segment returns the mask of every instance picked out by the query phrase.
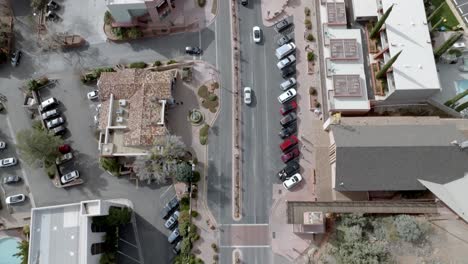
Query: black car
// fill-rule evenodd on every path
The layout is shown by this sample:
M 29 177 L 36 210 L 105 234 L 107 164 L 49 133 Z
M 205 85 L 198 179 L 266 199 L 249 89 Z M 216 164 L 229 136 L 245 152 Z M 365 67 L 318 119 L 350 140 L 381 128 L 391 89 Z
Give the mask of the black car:
M 61 126 L 58 126 L 52 129 L 52 130 L 55 136 L 56 135 L 62 135 L 66 133 L 66 129 L 63 125 L 59 125 Z
M 55 22 L 59 21 L 60 17 L 54 12 L 50 10 L 46 13 L 46 20 L 52 21 Z
M 177 208 L 178 208 L 179 204 L 177 197 L 175 197 L 170 201 L 169 201 L 161 211 L 161 217 L 165 220 L 167 220 L 173 211 Z
M 46 120 L 57 117 L 60 115 L 60 111 L 59 113 L 58 109 L 53 109 L 48 111 L 47 111 L 41 114 L 42 119 L 45 120 Z
M 248 0 L 241 0 L 241 4 L 244 6 L 246 6 L 248 4 Z
M 285 35 L 283 36 L 279 39 L 278 40 L 277 42 L 278 46 L 283 46 L 283 45 L 288 43 L 292 40 L 289 36 Z
M 47 10 L 58 10 L 60 8 L 59 4 L 54 1 L 49 1 L 47 4 Z
M 13 176 L 9 175 L 11 176 L 5 176 L 3 179 L 3 183 L 6 184 L 10 184 L 17 183 L 21 181 L 21 177 L 17 176 Z
M 297 117 L 296 113 L 292 112 L 288 114 L 283 117 L 280 121 L 281 125 L 283 126 L 287 126 L 295 121 L 296 121 Z
M 282 20 L 275 24 L 275 26 L 274 26 L 276 31 L 279 32 L 283 31 L 285 29 L 290 26 L 290 24 L 287 20 L 283 19 L 285 20 Z
M 285 167 L 280 171 L 279 171 L 277 175 L 280 180 L 282 181 L 286 180 L 299 170 L 300 166 L 298 162 L 296 161 L 291 161 L 287 163 L 286 167 Z
M 15 67 L 20 63 L 20 60 L 22 53 L 20 50 L 16 50 L 16 51 L 12 53 L 11 60 L 11 64 L 14 68 Z
M 282 70 L 282 77 L 285 79 L 289 78 L 291 75 L 295 74 L 296 70 L 297 69 L 293 66 L 289 67 L 287 67 Z
M 294 124 L 287 127 L 284 127 L 280 130 L 279 135 L 282 139 L 286 138 L 292 135 L 296 132 L 296 125 Z
M 199 47 L 193 47 L 187 46 L 185 49 L 185 53 L 191 55 L 199 55 L 203 52 L 202 51 Z

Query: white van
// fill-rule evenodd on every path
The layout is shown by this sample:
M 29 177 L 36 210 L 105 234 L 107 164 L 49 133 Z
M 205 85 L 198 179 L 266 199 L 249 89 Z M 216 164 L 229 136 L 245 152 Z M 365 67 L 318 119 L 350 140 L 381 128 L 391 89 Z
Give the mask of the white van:
M 57 105 L 58 103 L 57 99 L 53 97 L 51 97 L 41 103 L 40 108 L 39 106 L 41 112 L 44 111 L 45 111 Z
M 297 92 L 296 91 L 294 88 L 292 88 L 283 93 L 278 97 L 278 101 L 282 104 L 287 102 L 291 100 L 296 97 Z
M 296 47 L 295 43 L 291 42 L 283 45 L 281 47 L 277 48 L 275 54 L 278 59 L 281 59 L 293 52 L 296 48 Z

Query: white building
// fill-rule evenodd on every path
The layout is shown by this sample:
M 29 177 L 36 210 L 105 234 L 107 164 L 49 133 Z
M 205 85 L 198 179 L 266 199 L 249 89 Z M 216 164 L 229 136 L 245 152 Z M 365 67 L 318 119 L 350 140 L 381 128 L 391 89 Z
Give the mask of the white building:
M 377 0 L 352 0 L 353 9 L 353 17 L 355 21 L 363 21 L 376 20 L 377 16 Z
M 47 264 L 99 264 L 100 255 L 96 246 L 103 242 L 104 232 L 92 232 L 92 217 L 107 215 L 110 206 L 124 207 L 125 205 L 111 201 L 99 200 L 91 200 L 78 203 L 46 207 L 33 208 L 31 215 L 29 254 L 28 264 L 46 263 Z

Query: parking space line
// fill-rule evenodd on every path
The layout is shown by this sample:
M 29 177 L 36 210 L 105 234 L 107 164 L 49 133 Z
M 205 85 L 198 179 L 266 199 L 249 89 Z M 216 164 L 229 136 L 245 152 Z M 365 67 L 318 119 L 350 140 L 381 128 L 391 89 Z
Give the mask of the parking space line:
M 125 240 L 121 238 L 119 238 L 119 240 L 125 242 L 125 243 L 134 247 L 137 248 L 137 245 L 133 244 L 128 241 Z
M 458 7 L 463 6 L 468 4 L 468 2 L 464 3 L 463 3 L 459 5 L 456 6 Z
M 173 186 L 168 186 L 168 188 L 160 195 L 160 199 L 161 198 L 165 195 L 168 190 L 169 192 L 169 189 Z
M 123 255 L 137 263 L 141 263 L 142 262 L 128 255 L 123 253 L 124 252 L 118 251 L 117 252 L 122 255 Z
M 455 0 L 453 0 L 456 5 L 458 5 L 457 1 Z

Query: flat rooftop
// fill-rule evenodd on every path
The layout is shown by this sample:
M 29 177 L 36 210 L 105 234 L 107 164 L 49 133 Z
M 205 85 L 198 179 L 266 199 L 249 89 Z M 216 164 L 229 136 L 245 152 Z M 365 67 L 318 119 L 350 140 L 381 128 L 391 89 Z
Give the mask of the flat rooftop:
M 326 4 L 327 8 L 327 23 L 330 25 L 345 25 L 347 22 L 346 12 L 345 3 L 343 2 L 329 2 Z
M 352 0 L 353 10 L 353 14 L 355 18 L 366 17 L 366 18 L 373 17 L 377 17 L 377 9 L 378 11 L 377 4 L 377 0 Z
M 106 4 L 109 5 L 128 4 L 138 4 L 145 3 L 145 0 L 106 0 Z
M 393 65 L 393 74 L 396 90 L 433 89 L 441 89 L 436 66 L 427 21 L 423 0 L 382 0 L 383 13 L 394 4 L 393 9 L 386 21 L 386 33 L 388 41 L 389 51 L 390 57 L 387 56 L 386 60 L 395 55 L 402 50 L 401 54 Z
M 347 97 L 358 97 L 362 96 L 363 91 L 362 90 L 361 82 L 360 77 L 359 75 L 333 75 L 333 85 L 335 92 L 335 97 L 342 97 L 340 96 Z
M 359 58 L 358 48 L 357 41 L 356 39 L 330 39 L 330 44 L 331 54 L 330 58 L 333 60 L 355 60 Z
M 33 264 L 40 263 L 54 263 L 75 264 L 79 264 L 80 216 L 80 203 L 62 206 L 42 208 L 32 208 L 31 231 L 29 255 L 29 263 Z

